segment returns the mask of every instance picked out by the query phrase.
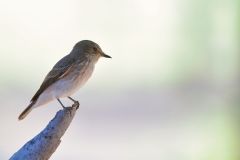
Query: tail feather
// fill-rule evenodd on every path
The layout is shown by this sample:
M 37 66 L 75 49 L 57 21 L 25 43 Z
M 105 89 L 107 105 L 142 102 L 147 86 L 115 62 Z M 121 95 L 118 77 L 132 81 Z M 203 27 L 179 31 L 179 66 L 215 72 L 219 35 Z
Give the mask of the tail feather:
M 35 103 L 36 102 L 31 102 L 27 108 L 19 115 L 18 120 L 22 120 L 23 119 L 30 113 L 33 108 L 33 106 Z

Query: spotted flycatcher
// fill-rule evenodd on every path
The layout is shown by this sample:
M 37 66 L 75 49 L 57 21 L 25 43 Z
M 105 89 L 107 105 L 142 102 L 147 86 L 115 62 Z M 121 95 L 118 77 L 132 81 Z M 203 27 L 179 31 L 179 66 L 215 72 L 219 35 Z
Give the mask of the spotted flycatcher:
M 94 66 L 100 57 L 112 58 L 105 54 L 102 50 L 99 45 L 92 41 L 88 40 L 84 40 L 79 42 L 75 45 L 70 53 L 57 62 L 49 73 L 48 73 L 40 87 L 36 93 L 32 98 L 27 108 L 22 112 L 18 118 L 20 120 L 24 119 L 31 110 L 39 106 L 41 106 L 55 99 L 57 99 L 63 108 L 64 106 L 60 100 L 60 98 L 68 97 L 72 101 L 75 103 L 79 103 L 77 101 L 70 97 L 73 93 L 77 91 L 81 86 L 83 86 L 90 77 L 94 69 Z

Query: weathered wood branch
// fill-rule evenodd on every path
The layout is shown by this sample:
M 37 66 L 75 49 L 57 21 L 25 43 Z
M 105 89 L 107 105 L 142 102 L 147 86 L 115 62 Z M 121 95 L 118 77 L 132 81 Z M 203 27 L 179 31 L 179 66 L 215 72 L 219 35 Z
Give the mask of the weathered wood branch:
M 77 109 L 78 109 L 79 105 L 78 103 L 74 103 L 71 107 L 66 107 L 65 109 L 58 111 L 54 118 L 47 125 L 44 130 L 43 130 L 36 136 L 29 141 L 15 153 L 14 154 L 10 159 L 11 160 L 46 160 L 50 158 L 50 157 L 55 151 L 61 142 L 61 137 L 62 137 L 69 126 L 72 120 L 73 119 Z

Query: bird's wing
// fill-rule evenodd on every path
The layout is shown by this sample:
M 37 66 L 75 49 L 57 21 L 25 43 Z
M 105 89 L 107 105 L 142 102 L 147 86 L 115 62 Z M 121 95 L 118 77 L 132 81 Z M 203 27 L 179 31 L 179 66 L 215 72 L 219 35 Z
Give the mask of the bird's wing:
M 75 64 L 73 60 L 72 62 L 70 58 L 66 56 L 60 60 L 52 69 L 47 75 L 44 80 L 40 87 L 33 97 L 32 96 L 31 102 L 32 102 L 36 101 L 41 94 L 45 90 L 55 82 L 60 79 L 67 75 L 71 70 L 71 69 Z

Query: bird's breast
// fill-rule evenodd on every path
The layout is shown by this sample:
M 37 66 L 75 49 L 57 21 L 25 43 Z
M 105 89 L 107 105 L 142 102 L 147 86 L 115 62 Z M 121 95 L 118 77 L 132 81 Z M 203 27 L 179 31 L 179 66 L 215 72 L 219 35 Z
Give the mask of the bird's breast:
M 83 66 L 82 65 L 78 66 L 77 73 L 75 73 L 76 75 L 74 80 L 76 84 L 77 87 L 80 87 L 86 83 L 87 81 L 91 76 L 93 72 L 94 68 L 94 64 L 93 63 L 89 63 L 89 62 Z
M 58 81 L 55 87 L 55 97 L 64 97 L 69 96 L 76 92 L 79 88 L 83 86 L 91 76 L 93 72 L 95 63 L 86 62 L 81 64 L 81 63 L 74 66 L 71 72 L 66 76 L 62 79 Z

